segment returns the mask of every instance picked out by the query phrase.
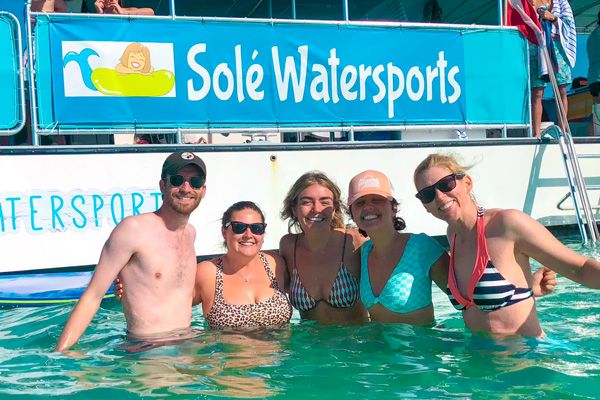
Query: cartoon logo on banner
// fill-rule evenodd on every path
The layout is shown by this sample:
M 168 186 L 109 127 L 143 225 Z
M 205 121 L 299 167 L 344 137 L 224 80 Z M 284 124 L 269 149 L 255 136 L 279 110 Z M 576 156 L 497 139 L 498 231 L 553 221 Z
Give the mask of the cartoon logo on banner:
M 173 55 L 173 45 L 169 43 L 162 43 L 92 42 L 62 42 L 65 97 L 115 96 L 132 97 L 175 97 L 175 79 Z

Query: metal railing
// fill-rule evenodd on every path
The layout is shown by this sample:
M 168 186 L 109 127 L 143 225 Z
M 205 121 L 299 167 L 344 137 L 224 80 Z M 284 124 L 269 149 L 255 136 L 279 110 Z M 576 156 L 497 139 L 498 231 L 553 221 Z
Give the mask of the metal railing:
M 549 71 L 550 82 L 553 89 L 559 124 L 564 127 L 564 131 L 555 126 L 551 126 L 545 133 L 554 132 L 559 144 L 564 164 L 571 197 L 572 197 L 578 225 L 583 242 L 587 243 L 591 242 L 595 244 L 600 240 L 600 235 L 588 194 L 588 188 L 586 185 L 579 162 L 579 158 L 600 158 L 600 155 L 594 155 L 586 154 L 578 155 L 575 149 L 573 139 L 567 117 L 566 110 L 562 102 L 556 78 L 550 57 L 546 48 L 542 46 L 542 52 L 548 67 Z M 562 200 L 558 205 L 562 205 Z

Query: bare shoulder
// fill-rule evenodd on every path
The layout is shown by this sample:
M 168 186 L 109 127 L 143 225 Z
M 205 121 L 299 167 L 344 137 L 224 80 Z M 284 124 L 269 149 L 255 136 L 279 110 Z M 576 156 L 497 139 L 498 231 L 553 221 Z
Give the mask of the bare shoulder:
M 283 257 L 279 255 L 277 251 L 273 250 L 268 250 L 262 252 L 272 269 L 277 265 L 280 264 L 285 265 L 285 261 Z
M 214 293 L 216 277 L 216 265 L 218 258 L 203 261 L 197 264 L 193 304 L 197 304 L 201 303 L 205 304 L 210 301 L 210 296 Z
M 210 274 L 214 275 L 215 270 L 216 271 L 217 266 L 217 262 L 218 258 L 219 257 L 208 260 L 202 261 L 197 264 L 197 275 Z
M 279 247 L 280 253 L 292 247 L 295 241 L 298 234 L 287 233 L 280 240 Z
M 278 254 L 274 251 L 264 251 L 263 253 L 267 261 L 272 272 L 273 272 L 278 276 L 285 273 L 287 266 L 285 259 Z
M 517 237 L 528 232 L 531 228 L 542 226 L 536 220 L 521 211 L 514 209 L 489 209 L 491 210 L 486 210 L 487 228 L 488 233 L 497 233 L 513 235 Z
M 149 229 L 152 225 L 150 221 L 151 219 L 145 213 L 140 215 L 132 216 L 127 217 L 117 224 L 117 225 L 112 231 L 104 247 L 111 247 L 118 243 L 119 246 L 132 247 L 137 247 L 137 244 L 144 242 L 143 236 L 149 233 L 153 229 Z
M 281 289 L 285 291 L 287 289 L 289 281 L 289 277 L 287 269 L 287 265 L 283 257 L 280 256 L 277 252 L 273 251 L 264 251 L 263 253 L 269 265 L 269 268 L 276 278 Z
M 289 233 L 285 235 L 280 239 L 279 248 L 279 255 L 287 260 L 290 257 L 296 240 L 297 240 L 298 234 Z
M 119 222 L 115 228 L 115 230 L 125 231 L 129 231 L 142 229 L 146 230 L 147 228 L 155 226 L 159 222 L 159 218 L 155 213 L 150 213 L 138 214 L 140 215 L 129 216 L 125 218 L 120 222 Z
M 186 224 L 185 233 L 187 236 L 191 241 L 195 241 L 196 235 L 196 231 L 194 226 L 190 223 Z

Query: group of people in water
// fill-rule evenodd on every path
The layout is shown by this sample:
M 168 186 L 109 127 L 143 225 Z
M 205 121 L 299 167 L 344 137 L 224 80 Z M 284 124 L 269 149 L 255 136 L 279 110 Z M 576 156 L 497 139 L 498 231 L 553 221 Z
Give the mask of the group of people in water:
M 56 347 L 56 351 L 65 351 L 75 344 L 91 321 L 112 282 L 118 275 L 123 286 L 122 301 L 130 339 L 143 341 L 182 340 L 191 336 L 192 305 L 201 304 L 209 328 L 244 329 L 284 326 L 290 321 L 293 307 L 299 310 L 301 318 L 331 324 L 378 322 L 429 325 L 433 324 L 432 281 L 445 292 L 456 309 L 461 310 L 466 326 L 473 331 L 498 335 L 543 336 L 536 311 L 535 297 L 551 292 L 556 284 L 556 273 L 592 288 L 600 288 L 600 262 L 575 253 L 562 244 L 538 222 L 520 211 L 480 208 L 473 195 L 474 182 L 466 169 L 451 155 L 431 154 L 418 165 L 414 173 L 416 196 L 430 214 L 446 222 L 450 254 L 434 239 L 424 234 L 407 233 L 388 177 L 380 171 L 368 170 L 355 176 L 349 183 L 347 208 L 342 201 L 340 188 L 322 172 L 306 172 L 293 184 L 284 200 L 281 217 L 288 221 L 290 233 L 281 238 L 279 251 L 262 251 L 267 226 L 262 210 L 252 201 L 240 201 L 230 206 L 223 215 L 221 229 L 226 249 L 225 255 L 197 264 L 194 249 L 195 229 L 187 221 L 206 193 L 206 166 L 198 156 L 189 152 L 175 152 L 165 160 L 159 185 L 164 202 L 158 211 L 126 218 L 116 226 L 104 246 L 92 280 L 71 314 Z M 530 268 L 531 257 L 545 266 L 533 274 Z M 345 211 L 359 229 L 345 225 Z

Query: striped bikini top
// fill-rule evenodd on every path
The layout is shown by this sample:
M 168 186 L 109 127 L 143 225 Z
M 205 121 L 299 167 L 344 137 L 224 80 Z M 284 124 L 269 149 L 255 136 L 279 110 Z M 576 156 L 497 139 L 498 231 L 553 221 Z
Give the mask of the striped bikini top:
M 516 303 L 534 296 L 531 288 L 518 288 L 503 277 L 490 260 L 485 235 L 484 209 L 479 207 L 476 221 L 477 237 L 477 254 L 474 269 L 468 285 L 467 298 L 463 297 L 458 289 L 454 268 L 455 236 L 452 241 L 452 246 L 450 254 L 449 270 L 447 294 L 453 306 L 458 310 L 464 310 L 475 305 L 483 311 L 493 311 Z
M 340 268 L 333 284 L 328 298 L 316 300 L 309 294 L 303 285 L 297 271 L 296 254 L 296 250 L 298 239 L 300 235 L 296 235 L 294 246 L 294 268 L 291 278 L 289 295 L 291 304 L 300 311 L 309 311 L 315 308 L 319 302 L 324 301 L 331 306 L 335 308 L 348 308 L 353 306 L 359 298 L 359 285 L 357 280 L 348 270 L 344 265 L 344 256 L 346 240 L 347 237 L 345 233 Z

